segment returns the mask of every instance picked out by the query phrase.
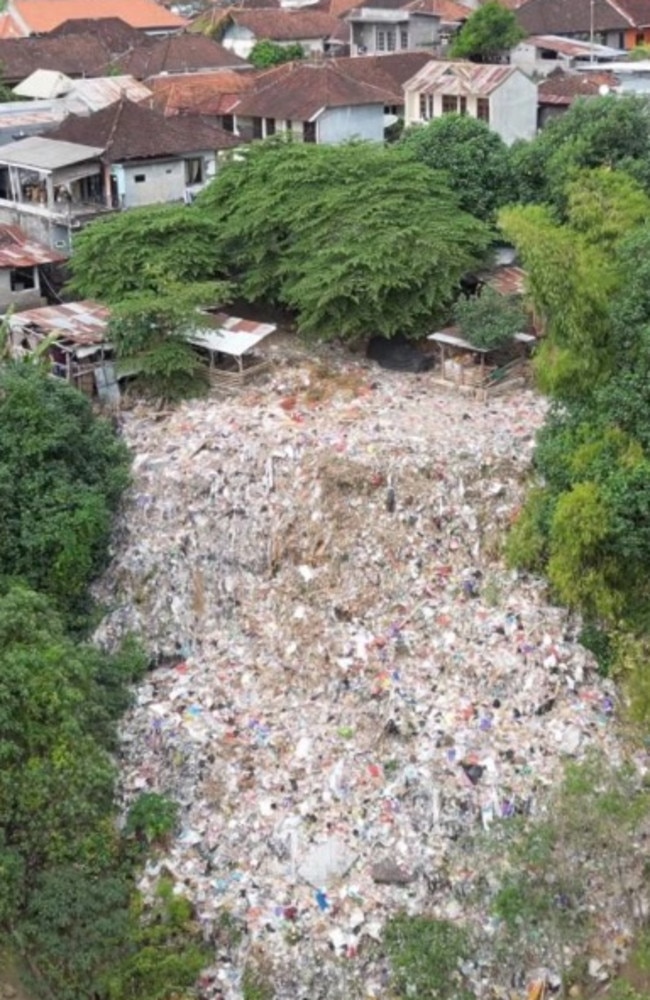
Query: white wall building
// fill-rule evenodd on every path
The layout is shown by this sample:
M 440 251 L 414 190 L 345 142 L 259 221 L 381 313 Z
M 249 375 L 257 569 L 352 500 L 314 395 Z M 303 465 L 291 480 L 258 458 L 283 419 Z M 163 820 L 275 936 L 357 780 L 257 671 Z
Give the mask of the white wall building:
M 490 65 L 465 62 L 444 62 L 430 61 L 416 75 L 404 84 L 405 106 L 405 122 L 407 126 L 426 122 L 447 113 L 465 114 L 485 121 L 508 145 L 519 139 L 531 139 L 537 131 L 537 84 L 516 67 L 505 65 Z

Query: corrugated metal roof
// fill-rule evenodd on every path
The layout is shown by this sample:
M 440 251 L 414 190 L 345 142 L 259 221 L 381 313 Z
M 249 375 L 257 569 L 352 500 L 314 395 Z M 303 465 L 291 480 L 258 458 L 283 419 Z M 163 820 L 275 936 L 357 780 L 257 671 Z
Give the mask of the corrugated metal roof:
M 214 351 L 218 351 L 232 356 L 241 357 L 264 339 L 275 331 L 277 327 L 273 324 L 250 321 L 222 313 L 215 314 L 205 312 L 201 321 L 201 327 L 196 330 L 189 339 L 191 343 Z
M 56 333 L 62 342 L 82 346 L 105 343 L 110 311 L 106 306 L 91 300 L 74 302 L 34 309 L 12 315 L 9 322 L 12 330 L 19 330 L 28 327 L 35 329 L 44 336 Z
M 513 265 L 501 267 L 488 277 L 486 283 L 496 291 L 501 294 L 506 296 L 511 295 L 523 295 L 525 291 L 526 273 L 521 267 Z
M 429 94 L 439 93 L 449 96 L 466 96 L 487 97 L 514 73 L 519 72 L 516 67 L 508 65 L 494 65 L 455 61 L 441 62 L 431 61 L 403 86 L 405 90 Z
M 554 35 L 537 35 L 526 38 L 522 44 L 533 46 L 539 49 L 545 49 L 556 52 L 569 57 L 579 58 L 583 57 L 587 58 L 591 56 L 592 51 L 595 58 L 602 58 L 613 59 L 624 54 L 624 50 L 600 44 L 577 40 Z
M 48 172 L 85 161 L 100 156 L 103 151 L 101 147 L 94 147 L 36 136 L 31 136 L 0 147 L 0 163 L 20 166 Z
M 88 114 L 102 109 L 124 98 L 137 103 L 151 97 L 151 90 L 146 86 L 129 75 L 89 78 L 73 80 L 71 89 L 62 100 L 68 112 L 75 114 Z
M 0 225 L 0 268 L 26 267 L 63 261 L 67 257 L 59 253 L 31 238 L 18 227 L 6 225 Z
M 61 72 L 47 69 L 37 69 L 26 78 L 13 88 L 13 92 L 20 97 L 39 99 L 51 99 L 60 97 L 70 92 L 73 87 L 73 81 L 67 76 Z

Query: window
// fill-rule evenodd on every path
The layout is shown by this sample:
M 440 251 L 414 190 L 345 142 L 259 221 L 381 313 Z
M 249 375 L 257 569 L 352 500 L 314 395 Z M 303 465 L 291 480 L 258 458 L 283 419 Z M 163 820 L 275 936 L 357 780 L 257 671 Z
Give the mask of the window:
M 427 115 L 427 100 L 425 94 L 419 94 L 419 116 L 421 120 L 425 120 L 428 116 Z
M 287 132 L 291 133 L 292 132 L 293 124 L 292 120 L 286 120 L 285 124 L 285 128 Z
M 408 30 L 401 29 L 400 34 L 400 45 L 403 50 L 409 48 L 409 39 Z
M 303 141 L 315 143 L 316 141 L 316 122 L 303 122 Z
M 185 159 L 185 181 L 186 185 L 192 185 L 202 183 L 204 179 L 204 165 L 201 157 Z
M 10 283 L 11 291 L 18 292 L 35 288 L 36 284 L 35 280 L 33 267 L 19 267 L 10 270 Z
M 458 108 L 458 101 L 456 96 L 444 95 L 442 97 L 442 110 L 443 114 L 449 113 L 453 113 L 457 112 Z
M 223 115 L 221 123 L 224 130 L 233 133 L 234 131 L 234 115 Z
M 467 100 L 465 96 L 461 96 L 459 99 L 459 113 L 464 116 L 467 112 Z
M 137 183 L 144 183 L 146 180 L 146 175 L 144 174 L 138 174 L 134 176 L 134 182 Z
M 485 98 L 477 98 L 477 118 L 486 122 L 489 123 L 490 119 L 490 110 L 489 99 Z
M 273 118 L 265 118 L 265 133 L 267 137 L 276 134 L 276 120 Z
M 377 29 L 376 34 L 376 49 L 380 52 L 392 52 L 396 50 L 396 33 L 395 29 Z
M 263 139 L 262 125 L 262 121 L 261 117 L 254 117 L 252 120 L 252 139 Z

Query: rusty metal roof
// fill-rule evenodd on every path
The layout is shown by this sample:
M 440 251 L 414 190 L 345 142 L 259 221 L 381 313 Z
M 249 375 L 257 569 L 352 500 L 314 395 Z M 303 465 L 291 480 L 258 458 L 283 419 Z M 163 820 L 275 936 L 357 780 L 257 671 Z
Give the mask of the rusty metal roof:
M 275 324 L 251 321 L 221 313 L 211 313 L 206 311 L 201 314 L 201 319 L 189 339 L 192 344 L 240 358 L 277 329 Z
M 487 97 L 511 76 L 519 71 L 516 67 L 509 65 L 491 65 L 457 61 L 436 62 L 432 61 L 426 65 L 412 78 L 404 84 L 405 91 L 412 91 L 429 94 L 439 93 L 448 96 L 466 96 Z
M 84 300 L 73 302 L 33 309 L 12 315 L 9 322 L 13 331 L 28 328 L 44 336 L 55 334 L 61 342 L 79 346 L 95 345 L 105 342 L 110 312 L 106 306 L 91 300 Z
M 522 44 L 532 46 L 538 49 L 544 49 L 557 52 L 568 57 L 579 58 L 588 58 L 593 54 L 594 58 L 601 59 L 613 59 L 624 54 L 625 50 L 595 43 L 593 45 L 589 42 L 555 35 L 533 35 L 524 40 Z
M 500 267 L 486 279 L 486 283 L 492 288 L 500 294 L 505 296 L 516 295 L 523 295 L 525 292 L 526 272 L 520 267 L 512 265 Z
M 31 238 L 17 226 L 0 225 L 0 268 L 26 267 L 64 261 L 67 257 L 59 253 Z

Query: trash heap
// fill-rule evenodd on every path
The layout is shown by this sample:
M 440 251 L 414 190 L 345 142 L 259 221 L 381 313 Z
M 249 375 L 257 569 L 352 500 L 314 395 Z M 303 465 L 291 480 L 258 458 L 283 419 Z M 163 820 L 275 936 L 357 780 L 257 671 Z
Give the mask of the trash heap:
M 326 362 L 281 364 L 270 381 L 237 397 L 193 402 L 165 416 L 138 408 L 124 415 L 124 436 L 135 453 L 134 482 L 114 541 L 114 558 L 95 595 L 109 608 L 97 640 L 111 646 L 127 632 L 140 633 L 157 659 L 121 729 L 121 788 L 125 806 L 142 791 L 164 792 L 182 803 L 182 830 L 164 858 L 146 868 L 140 888 L 150 892 L 161 869 L 169 872 L 192 899 L 215 946 L 215 965 L 203 982 L 207 997 L 239 998 L 245 955 L 271 969 L 276 998 L 386 996 L 386 968 L 368 957 L 387 917 L 399 911 L 490 922 L 486 914 L 468 912 L 462 888 L 475 876 L 471 859 L 457 851 L 459 834 L 535 810 L 536 795 L 557 779 L 562 760 L 598 746 L 614 759 L 620 754 L 613 729 L 614 690 L 599 678 L 565 611 L 549 604 L 541 582 L 505 569 L 498 548 L 523 498 L 535 433 L 544 418 L 545 403 L 528 390 L 483 403 L 441 392 L 423 375 L 381 371 L 330 353 Z

